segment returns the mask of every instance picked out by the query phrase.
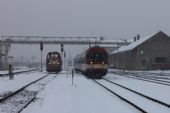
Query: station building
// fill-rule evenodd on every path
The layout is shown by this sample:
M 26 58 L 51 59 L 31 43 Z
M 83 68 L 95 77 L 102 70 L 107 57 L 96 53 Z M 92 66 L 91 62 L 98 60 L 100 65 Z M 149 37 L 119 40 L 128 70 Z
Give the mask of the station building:
M 139 36 L 134 38 L 135 39 L 134 42 L 127 46 L 123 46 L 116 50 L 110 54 L 110 58 L 111 58 L 109 62 L 116 68 L 118 69 L 131 70 L 155 70 L 159 69 L 164 70 L 170 69 L 170 38 L 168 35 L 161 31 L 160 31 L 157 33 L 146 37 L 140 38 Z
M 111 58 L 110 54 L 118 48 L 117 45 L 101 45 L 100 47 L 106 48 L 105 49 L 109 55 L 108 57 L 108 61 L 112 60 L 111 59 Z M 108 63 L 108 67 L 111 68 L 112 66 L 112 65 L 109 61 Z

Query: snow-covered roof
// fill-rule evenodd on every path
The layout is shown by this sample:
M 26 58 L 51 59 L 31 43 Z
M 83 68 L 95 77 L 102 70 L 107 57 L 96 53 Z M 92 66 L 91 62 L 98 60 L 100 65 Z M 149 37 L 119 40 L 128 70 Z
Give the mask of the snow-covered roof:
M 134 42 L 129 45 L 120 47 L 119 49 L 114 51 L 115 52 L 110 53 L 113 54 L 119 52 L 129 51 L 135 48 L 139 45 L 146 41 L 147 40 L 151 38 L 157 34 L 161 32 L 161 33 L 164 33 L 160 31 L 160 32 L 159 32 L 155 34 L 154 34 L 141 38 L 138 40 Z
M 117 47 L 117 45 L 99 45 L 102 47 Z

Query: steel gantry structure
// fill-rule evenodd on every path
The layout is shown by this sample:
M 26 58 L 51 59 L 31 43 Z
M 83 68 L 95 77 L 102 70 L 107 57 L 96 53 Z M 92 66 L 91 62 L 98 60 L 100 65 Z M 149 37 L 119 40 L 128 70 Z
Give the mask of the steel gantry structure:
M 1 36 L 0 43 L 0 68 L 5 67 L 5 69 L 8 63 L 8 57 L 9 59 L 8 53 L 10 49 L 12 43 L 13 44 L 39 44 L 41 43 L 46 44 L 50 44 L 57 45 L 55 44 L 68 45 L 101 45 L 115 45 L 116 47 L 117 48 L 121 46 L 130 44 L 131 43 L 126 41 L 120 40 L 106 40 L 102 37 L 58 37 L 34 36 Z
M 121 46 L 130 44 L 129 42 L 120 40 L 119 41 L 113 40 L 104 40 L 104 38 L 102 37 L 54 37 L 38 36 L 1 36 L 1 40 L 4 41 L 6 41 L 10 43 L 11 44 L 40 44 L 41 41 L 44 44 L 61 44 L 80 45 L 78 44 L 85 45 L 89 45 L 89 44 L 93 45 L 97 44 L 98 45 L 102 44 L 109 45 L 116 45 Z

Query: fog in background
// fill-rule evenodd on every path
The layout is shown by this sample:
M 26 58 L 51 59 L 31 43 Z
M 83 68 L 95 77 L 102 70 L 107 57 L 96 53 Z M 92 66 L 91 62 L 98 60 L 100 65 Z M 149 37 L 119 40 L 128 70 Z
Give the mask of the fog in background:
M 21 44 L 15 45 L 17 44 L 12 44 L 11 50 L 9 55 L 12 56 L 14 56 L 15 59 L 13 60 L 17 61 L 21 61 L 21 60 L 23 56 L 23 61 L 26 62 L 33 62 L 33 58 L 34 60 L 34 62 L 40 62 L 41 60 L 41 56 L 40 45 L 25 45 Z M 90 46 L 80 45 L 64 45 L 64 50 L 66 54 L 66 60 L 69 56 L 69 58 L 73 58 L 76 54 L 83 53 L 81 52 L 85 50 Z M 48 45 L 44 44 L 42 53 L 43 61 L 44 62 L 46 61 L 46 57 L 48 52 L 59 51 L 57 52 L 61 53 L 61 45 Z
M 113 39 L 128 39 L 133 38 L 136 34 L 140 34 L 142 36 L 151 35 L 149 34 L 155 33 L 161 30 L 170 35 L 170 13 L 169 15 L 170 7 L 169 8 L 170 0 L 0 0 L 0 35 L 17 35 L 40 36 L 102 36 L 106 38 Z M 31 45 L 27 46 L 18 45 L 13 45 L 10 54 L 19 59 L 22 55 L 26 57 L 30 57 L 34 55 L 38 58 L 40 54 L 39 46 L 36 47 Z M 74 46 L 69 48 L 65 51 L 75 54 L 83 50 L 84 47 Z M 45 51 L 49 51 L 55 48 L 48 46 L 48 50 L 43 50 L 45 55 Z M 60 50 L 59 46 L 56 45 L 57 50 Z

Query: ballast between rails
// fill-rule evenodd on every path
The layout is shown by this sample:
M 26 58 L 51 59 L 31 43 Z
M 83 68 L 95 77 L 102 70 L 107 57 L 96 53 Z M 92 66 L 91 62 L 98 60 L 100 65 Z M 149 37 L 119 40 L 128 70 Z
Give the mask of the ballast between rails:
M 24 107 L 17 112 L 17 113 L 21 113 L 29 104 L 35 100 L 36 96 L 34 96 Z M 36 92 L 36 94 L 37 94 L 37 93 Z

